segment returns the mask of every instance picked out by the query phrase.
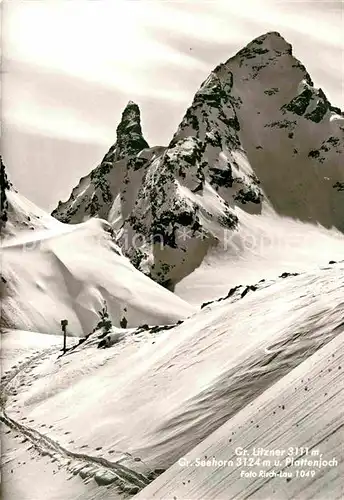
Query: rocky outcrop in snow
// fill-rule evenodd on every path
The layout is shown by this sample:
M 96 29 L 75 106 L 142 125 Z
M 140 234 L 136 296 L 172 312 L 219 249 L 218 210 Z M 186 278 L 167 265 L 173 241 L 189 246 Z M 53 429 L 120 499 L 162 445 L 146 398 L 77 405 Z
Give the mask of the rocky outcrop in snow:
M 32 203 L 23 196 L 19 194 L 8 177 L 4 163 L 1 158 L 0 183 L 1 191 L 0 230 L 2 239 L 4 240 L 17 235 L 21 231 L 31 230 L 51 228 L 60 226 L 59 222 Z
M 8 219 L 7 211 L 8 209 L 7 191 L 9 190 L 11 186 L 8 180 L 3 161 L 0 155 L 0 215 L 0 231 L 4 227 Z

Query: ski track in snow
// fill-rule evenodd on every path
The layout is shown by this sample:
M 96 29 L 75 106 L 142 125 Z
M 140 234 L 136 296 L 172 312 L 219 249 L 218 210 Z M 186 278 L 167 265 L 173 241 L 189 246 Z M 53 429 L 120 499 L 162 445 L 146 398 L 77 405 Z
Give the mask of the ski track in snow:
M 11 385 L 18 375 L 32 368 L 37 366 L 37 361 L 44 361 L 61 349 L 59 348 L 50 348 L 31 357 L 28 361 L 20 362 L 12 367 L 7 374 L 2 377 L 1 388 L 1 408 L 0 421 L 12 430 L 19 432 L 25 438 L 31 442 L 35 450 L 42 456 L 50 456 L 54 461 L 58 461 L 61 465 L 74 474 L 79 474 L 83 479 L 94 478 L 98 485 L 107 485 L 114 484 L 118 489 L 122 493 L 131 495 L 136 493 L 150 482 L 155 475 L 152 470 L 150 479 L 118 463 L 112 462 L 101 457 L 96 457 L 85 454 L 73 452 L 62 446 L 55 440 L 44 434 L 28 426 L 23 424 L 8 416 L 5 409 L 5 402 L 8 394 L 11 394 Z
M 163 439 L 167 446 L 170 439 L 169 433 L 177 430 L 180 423 L 184 421 L 186 433 L 190 422 L 192 432 L 192 423 L 197 409 L 199 423 L 204 415 L 208 421 L 206 408 L 211 401 L 216 425 L 208 428 L 205 439 L 216 429 L 229 422 L 241 411 L 263 394 L 294 370 L 297 365 L 343 331 L 343 324 L 340 320 L 340 312 L 343 306 L 339 299 L 338 292 L 331 296 L 340 286 L 340 275 L 344 263 L 323 267 L 316 275 L 309 273 L 263 282 L 254 286 L 239 287 L 227 299 L 221 298 L 205 307 L 200 319 L 195 316 L 177 328 L 182 329 L 188 338 L 190 325 L 202 327 L 202 331 L 221 318 L 225 319 L 235 302 L 239 305 L 236 314 L 242 309 L 247 310 L 248 304 L 261 303 L 260 310 L 268 297 L 273 298 L 278 291 L 288 294 L 290 301 L 296 293 L 303 292 L 303 297 L 308 293 L 305 310 L 311 305 L 313 292 L 330 294 L 326 299 L 324 305 L 333 297 L 334 302 L 327 312 L 328 326 L 323 322 L 320 315 L 315 311 L 307 313 L 312 322 L 314 331 L 309 339 L 300 331 L 291 332 L 286 336 L 270 338 L 268 344 L 262 339 L 258 351 L 252 350 L 251 354 L 215 380 L 209 394 L 210 387 L 199 395 L 185 407 L 180 409 L 183 413 L 174 415 L 172 409 L 169 419 L 162 421 Z M 73 474 L 78 474 L 86 481 L 93 479 L 100 485 L 112 485 L 116 492 L 122 496 L 135 494 L 145 487 L 160 474 L 152 472 L 159 463 L 148 469 L 150 473 L 142 474 L 139 466 L 137 471 L 99 456 L 73 452 L 54 439 L 12 418 L 4 410 L 0 420 L 7 426 L 23 435 L 42 456 L 48 456 Z M 16 378 L 27 373 L 31 375 L 34 368 L 45 361 L 51 360 L 60 347 L 50 347 L 42 352 L 36 350 L 30 359 L 15 364 L 2 379 L 3 393 L 16 394 Z M 222 398 L 216 400 L 222 391 L 227 391 L 228 383 L 231 387 L 230 392 L 236 395 L 231 403 L 232 409 L 228 412 L 222 405 Z M 203 336 L 198 334 L 198 358 L 208 347 L 202 348 Z M 192 352 L 188 343 L 185 348 L 189 353 L 189 371 L 194 369 Z M 171 340 L 175 338 L 170 347 L 183 340 L 172 331 Z M 120 452 L 135 461 L 140 460 L 147 472 L 146 460 L 136 459 L 128 453 Z M 106 350 L 116 358 L 117 347 Z M 82 357 L 85 345 L 81 344 L 78 348 Z M 177 441 L 183 436 L 179 433 L 172 438 Z M 123 358 L 122 341 L 118 348 Z M 252 391 L 245 395 L 246 387 L 251 387 Z M 87 341 L 91 350 L 97 346 Z M 165 361 L 171 363 L 171 352 Z M 95 366 L 103 366 L 102 358 Z M 64 367 L 60 365 L 59 369 L 63 374 Z M 185 453 L 180 442 L 181 453 Z M 152 499 L 155 495 L 142 498 Z M 172 498 L 167 495 L 158 498 Z M 252 381 L 252 373 L 257 374 Z M 44 368 L 40 375 L 45 376 Z M 259 382 L 254 382 L 259 375 Z

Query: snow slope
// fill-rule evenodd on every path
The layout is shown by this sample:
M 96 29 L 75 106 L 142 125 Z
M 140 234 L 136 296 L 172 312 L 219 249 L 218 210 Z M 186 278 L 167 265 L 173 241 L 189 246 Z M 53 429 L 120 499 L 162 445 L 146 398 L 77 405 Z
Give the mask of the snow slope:
M 237 231 L 228 231 L 224 233 L 223 241 L 209 250 L 202 263 L 197 269 L 177 284 L 175 293 L 188 302 L 199 305 L 207 301 L 213 300 L 226 294 L 229 288 L 247 283 L 255 283 L 263 279 L 273 280 L 277 276 L 285 272 L 298 273 L 308 270 L 314 270 L 330 261 L 337 261 L 342 260 L 344 253 L 344 234 L 335 229 L 329 230 L 317 225 L 303 222 L 268 212 L 257 215 L 250 214 L 240 211 L 239 216 L 241 223 Z
M 137 326 L 144 323 L 155 324 L 166 324 L 173 323 L 192 314 L 194 309 L 184 301 L 157 284 L 135 269 L 113 241 L 113 233 L 109 224 L 101 219 L 92 219 L 80 225 L 66 225 L 43 213 L 13 190 L 7 190 L 7 197 L 9 201 L 8 218 L 4 230 L 5 237 L 2 244 L 1 289 L 2 306 L 1 323 L 3 327 L 57 334 L 61 332 L 60 320 L 68 319 L 68 331 L 70 335 L 81 336 L 91 332 L 99 320 L 99 313 L 105 300 L 114 325 L 119 326 L 121 319 L 125 317 L 129 326 Z M 29 216 L 33 231 L 23 231 L 23 225 Z M 17 236 L 12 235 L 13 230 L 17 231 Z
M 322 347 L 343 332 L 343 320 L 344 306 L 342 296 L 344 262 L 327 266 L 317 271 L 278 279 L 274 283 L 262 282 L 256 291 L 234 294 L 227 299 L 203 308 L 201 312 L 170 330 L 163 332 L 146 331 L 142 332 L 128 331 L 126 336 L 109 349 L 97 349 L 97 337 L 62 358 L 50 357 L 28 373 L 25 391 L 18 385 L 15 403 L 9 397 L 6 411 L 9 418 L 24 418 L 34 430 L 39 431 L 44 423 L 44 434 L 74 453 L 86 453 L 92 457 L 101 457 L 143 476 L 143 481 L 149 481 L 156 469 L 165 470 L 244 408 L 267 389 Z M 80 427 L 80 421 L 88 424 Z
M 1 479 L 2 499 L 21 500 L 75 500 L 79 499 L 94 500 L 97 495 L 98 485 L 94 482 L 87 487 L 80 476 L 71 477 L 68 470 L 61 468 L 59 464 L 47 454 L 37 453 L 31 441 L 21 434 L 1 423 L 2 446 L 1 461 L 2 474 Z M 14 386 L 22 383 L 20 378 L 54 352 L 58 352 L 62 345 L 61 336 L 57 336 L 26 331 L 9 330 L 2 333 L 1 343 L 2 395 L 4 394 L 4 388 L 13 382 Z M 15 399 L 15 387 L 10 395 Z
M 21 194 L 20 195 L 13 189 L 11 189 L 7 191 L 6 190 L 8 206 L 7 215 L 8 219 L 2 233 L 3 238 L 16 237 L 21 231 L 28 231 L 50 229 L 56 228 L 56 231 L 62 230 L 63 225 L 55 219 L 42 210 Z
M 1 343 L 2 350 L 1 353 L 1 360 L 2 374 L 6 375 L 7 371 L 24 363 L 29 359 L 43 351 L 59 346 L 61 347 L 61 336 L 47 335 L 37 332 L 33 332 L 17 330 L 7 330 L 2 332 Z
M 164 500 L 182 499 L 195 500 L 231 499 L 239 500 L 249 498 L 253 500 L 287 500 L 324 499 L 339 500 L 343 498 L 342 474 L 344 465 L 343 431 L 344 403 L 343 377 L 344 361 L 344 333 L 342 328 L 342 333 L 290 372 L 243 409 L 191 451 L 135 497 L 139 500 L 159 499 Z M 262 448 L 268 451 L 280 450 L 283 455 L 267 456 L 257 455 Z M 242 455 L 243 450 L 247 451 L 246 457 Z

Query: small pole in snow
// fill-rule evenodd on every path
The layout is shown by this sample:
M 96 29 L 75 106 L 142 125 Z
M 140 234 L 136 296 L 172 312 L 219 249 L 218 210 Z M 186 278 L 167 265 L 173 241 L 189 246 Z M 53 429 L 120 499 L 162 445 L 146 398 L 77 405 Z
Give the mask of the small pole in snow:
M 64 336 L 63 349 L 63 353 L 67 352 L 66 351 L 66 328 L 68 324 L 68 320 L 64 319 L 65 320 L 61 320 L 61 326 Z

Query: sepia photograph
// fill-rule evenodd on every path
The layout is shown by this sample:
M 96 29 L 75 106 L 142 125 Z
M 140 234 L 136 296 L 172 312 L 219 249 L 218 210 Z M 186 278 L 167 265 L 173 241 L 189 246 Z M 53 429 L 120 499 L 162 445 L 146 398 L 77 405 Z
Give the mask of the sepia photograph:
M 1 0 L 0 306 L 1 350 L 0 418 L 1 440 L 1 500 L 344 500 L 344 81 L 344 1 L 335 0 Z

